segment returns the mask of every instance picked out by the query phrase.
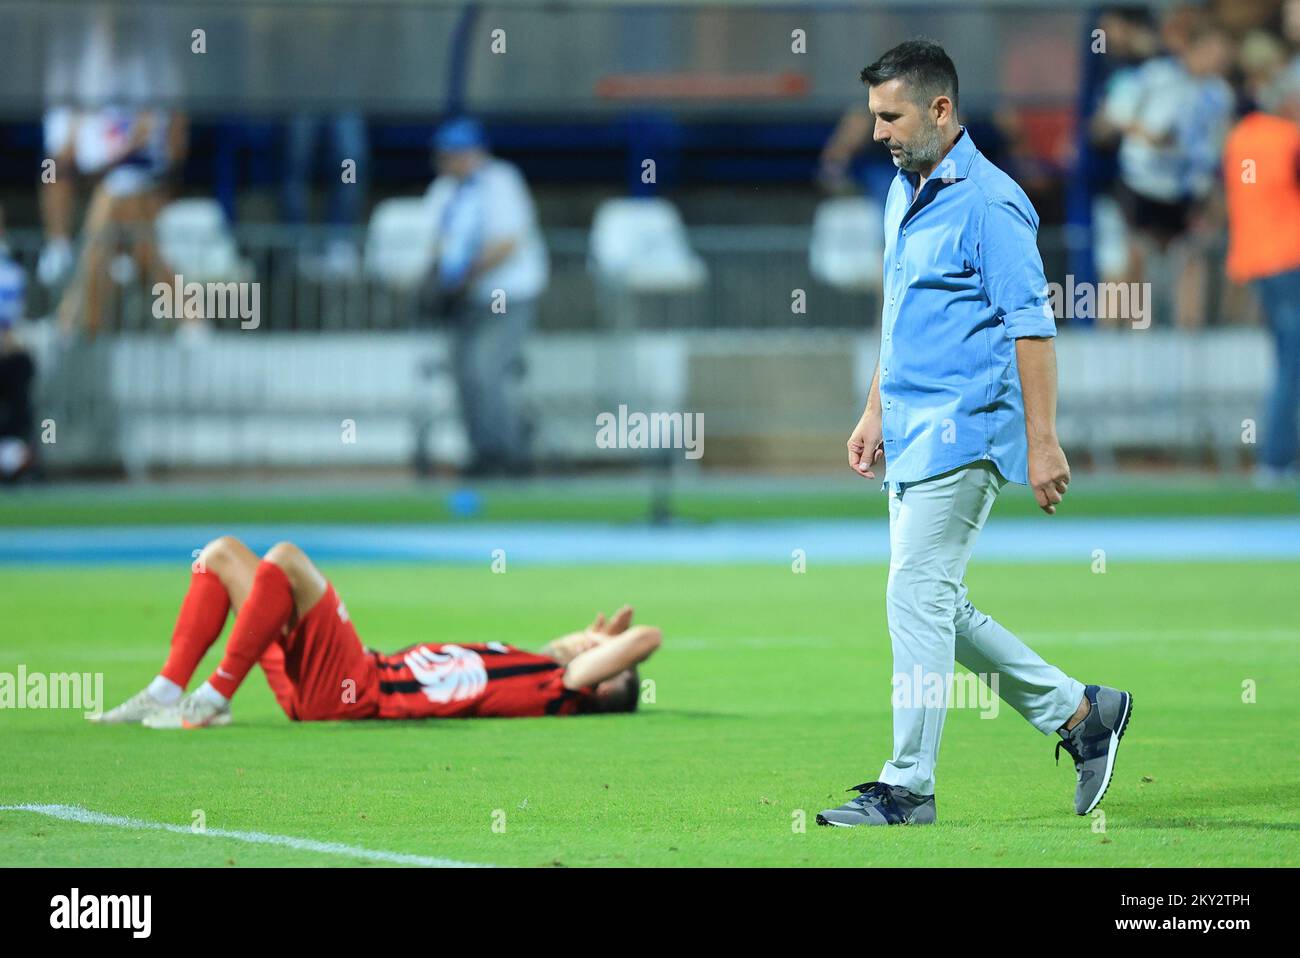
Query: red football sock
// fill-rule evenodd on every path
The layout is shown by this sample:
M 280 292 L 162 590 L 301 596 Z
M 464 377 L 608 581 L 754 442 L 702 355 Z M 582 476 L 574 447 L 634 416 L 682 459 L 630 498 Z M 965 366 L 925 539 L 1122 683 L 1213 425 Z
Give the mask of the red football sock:
M 293 705 L 294 687 L 292 680 L 288 677 L 285 664 L 285 652 L 281 644 L 273 642 L 262 656 L 259 662 L 278 703 L 290 718 L 294 717 Z
M 282 628 L 289 622 L 294 610 L 292 590 L 288 577 L 280 567 L 262 560 L 258 565 L 248 597 L 236 616 L 221 664 L 208 680 L 213 689 L 228 699 L 232 697 L 248 673 L 280 635 Z
M 201 660 L 219 636 L 226 620 L 230 603 L 225 587 L 215 574 L 205 570 L 192 572 L 190 585 L 182 604 L 174 630 L 168 659 L 160 674 L 183 688 L 187 686 Z

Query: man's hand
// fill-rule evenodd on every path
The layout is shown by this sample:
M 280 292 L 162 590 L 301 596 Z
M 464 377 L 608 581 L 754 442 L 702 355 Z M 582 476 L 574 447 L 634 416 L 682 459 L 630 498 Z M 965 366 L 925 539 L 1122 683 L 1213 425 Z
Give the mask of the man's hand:
M 1068 489 L 1071 475 L 1068 461 L 1058 442 L 1053 440 L 1031 444 L 1028 454 L 1028 474 L 1029 484 L 1041 509 L 1050 516 L 1055 514 L 1057 504 L 1061 502 Z
M 584 630 L 571 633 L 553 640 L 539 650 L 539 654 L 550 656 L 565 665 L 579 654 L 606 643 L 626 632 L 630 626 L 634 611 L 630 605 L 623 605 L 608 621 L 603 612 L 598 613 L 594 621 Z
M 874 469 L 877 463 L 884 465 L 883 434 L 880 414 L 869 409 L 865 411 L 849 438 L 847 444 L 849 466 L 858 474 L 866 478 L 875 479 L 876 475 Z
M 1070 469 L 1055 430 L 1057 389 L 1054 341 L 1052 337 L 1026 337 L 1016 338 L 1016 358 L 1022 387 L 1028 455 L 1028 481 L 1040 508 L 1049 515 L 1055 515 L 1055 506 L 1061 502 L 1070 482 Z
M 596 619 L 588 628 L 586 632 L 606 636 L 614 636 L 620 634 L 626 630 L 630 624 L 634 610 L 630 605 L 624 605 L 607 622 L 603 612 L 598 612 Z

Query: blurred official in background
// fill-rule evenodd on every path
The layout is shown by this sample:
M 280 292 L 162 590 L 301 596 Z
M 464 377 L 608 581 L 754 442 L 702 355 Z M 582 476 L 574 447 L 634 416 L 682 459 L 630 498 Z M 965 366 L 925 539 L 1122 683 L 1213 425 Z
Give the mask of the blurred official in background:
M 439 174 L 425 197 L 437 232 L 437 257 L 431 283 L 434 311 L 450 323 L 453 337 L 453 360 L 472 457 L 465 472 L 473 476 L 519 474 L 530 469 L 529 432 L 522 410 L 523 346 L 535 323 L 536 301 L 548 283 L 548 259 L 529 188 L 517 167 L 490 154 L 484 130 L 475 120 L 455 119 L 440 127 L 433 142 Z

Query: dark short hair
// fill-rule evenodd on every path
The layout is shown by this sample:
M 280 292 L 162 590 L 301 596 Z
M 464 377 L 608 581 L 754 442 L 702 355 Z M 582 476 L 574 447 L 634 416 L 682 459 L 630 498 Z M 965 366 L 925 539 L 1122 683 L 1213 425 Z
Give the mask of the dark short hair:
M 904 42 L 890 49 L 876 61 L 862 70 L 860 75 L 861 81 L 872 88 L 894 79 L 901 79 L 907 84 L 915 101 L 927 107 L 936 96 L 945 95 L 951 100 L 955 111 L 958 105 L 958 78 L 954 63 L 939 43 L 925 38 L 915 38 Z
M 579 707 L 580 712 L 589 713 L 632 712 L 637 711 L 640 689 L 639 675 L 636 668 L 632 667 L 612 679 L 598 684 L 598 691 L 583 700 Z

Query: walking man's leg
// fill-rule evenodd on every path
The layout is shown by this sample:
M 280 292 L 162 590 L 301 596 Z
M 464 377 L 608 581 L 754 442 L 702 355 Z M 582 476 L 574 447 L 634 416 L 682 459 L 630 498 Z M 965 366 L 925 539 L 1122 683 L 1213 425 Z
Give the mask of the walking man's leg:
M 890 498 L 891 558 L 886 601 L 893 656 L 893 754 L 883 767 L 878 781 L 859 786 L 860 797 L 818 816 L 819 824 L 849 826 L 863 824 L 923 824 L 935 821 L 935 771 L 945 716 L 948 682 L 954 670 L 957 608 L 966 564 L 1002 483 L 991 463 L 978 462 L 910 486 Z M 940 698 L 932 700 L 936 682 Z
M 1047 662 L 994 619 L 979 610 L 969 601 L 964 582 L 959 589 L 955 625 L 955 661 L 984 681 L 1032 725 L 1046 736 L 1055 732 L 1060 736 L 1057 755 L 1062 747 L 1076 760 L 1075 812 L 1086 815 L 1101 801 L 1113 773 L 1115 752 L 1133 707 L 1130 693 L 1099 685 L 1085 685 Z M 995 688 L 989 682 L 996 676 Z
M 997 676 L 996 693 L 1045 736 L 1068 724 L 1079 713 L 1086 686 L 1051 665 L 995 620 L 978 609 L 968 600 L 964 583 L 960 590 L 955 626 L 956 660 L 966 669 L 987 682 L 989 677 Z
M 1076 765 L 1075 811 L 1085 815 L 1099 803 L 1112 776 L 1115 749 L 1131 714 L 1131 695 L 1113 688 L 1080 683 L 1041 658 L 1005 628 L 969 603 L 963 577 L 974 543 L 1005 480 L 990 463 L 980 462 L 909 487 L 891 500 L 891 565 L 886 604 L 894 659 L 894 749 L 877 782 L 857 786 L 860 796 L 817 817 L 820 825 L 929 823 L 935 820 L 935 771 L 947 705 L 947 695 L 956 662 L 985 680 L 997 676 L 997 693 L 1045 735 L 1057 731 Z
M 954 669 L 956 609 L 966 565 L 1000 486 L 996 471 L 987 463 L 978 463 L 908 488 L 890 501 L 891 561 L 887 594 L 887 610 L 894 665 L 894 753 L 882 770 L 880 780 L 886 784 L 904 787 L 916 795 L 933 795 L 938 752 L 946 711 L 946 701 L 937 705 L 916 693 L 941 682 L 944 690 Z

